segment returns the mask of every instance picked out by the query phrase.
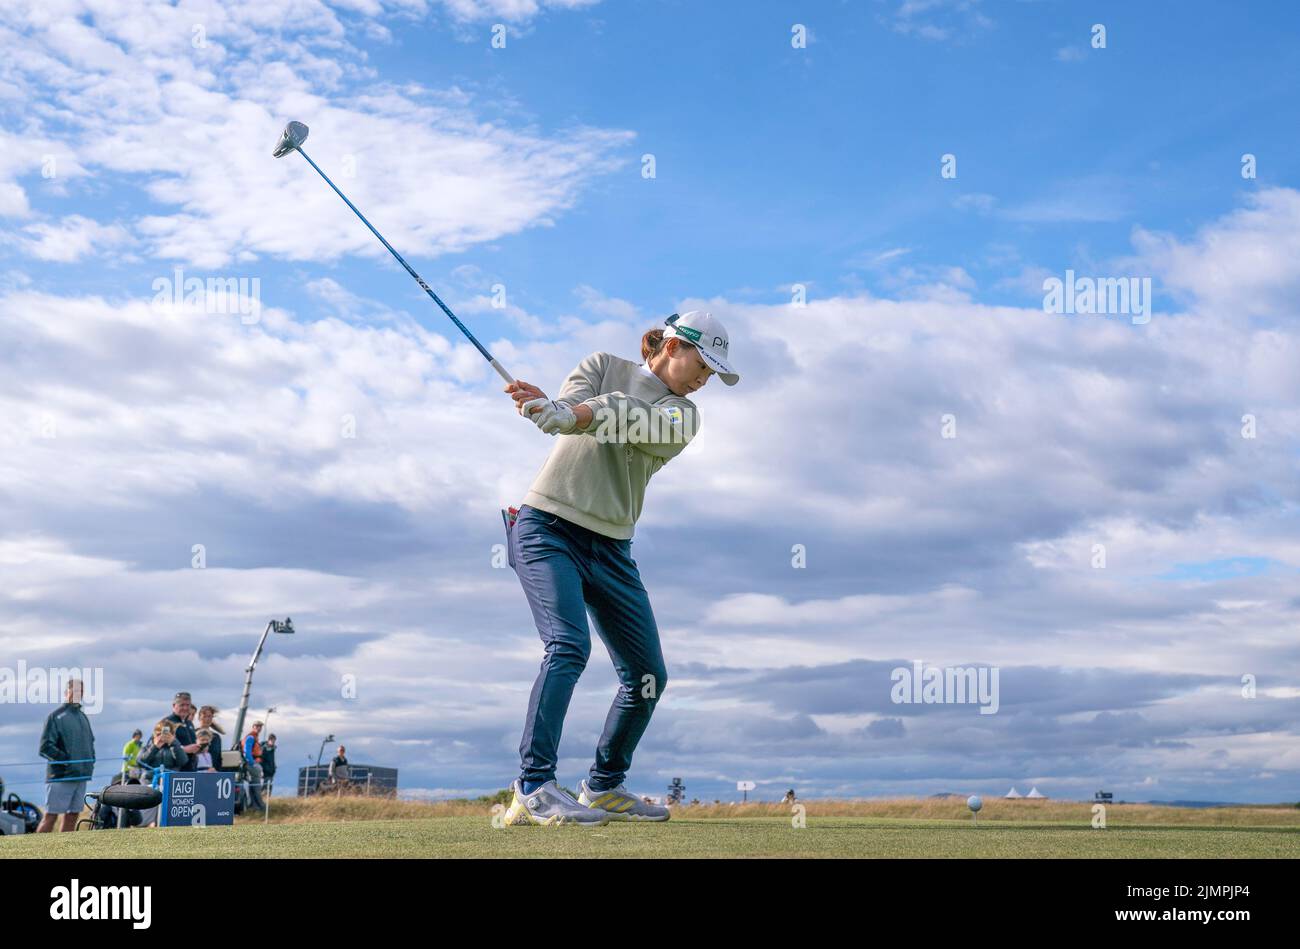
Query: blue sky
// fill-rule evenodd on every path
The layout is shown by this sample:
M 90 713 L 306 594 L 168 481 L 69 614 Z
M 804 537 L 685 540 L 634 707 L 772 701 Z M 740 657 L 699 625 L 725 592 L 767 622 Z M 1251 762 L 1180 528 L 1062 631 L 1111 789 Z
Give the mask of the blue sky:
M 671 682 L 630 782 L 652 794 L 680 774 L 694 794 L 727 798 L 739 778 L 759 781 L 758 797 L 1023 791 L 1078 798 L 1103 785 L 1125 799 L 1297 800 L 1300 698 L 1295 468 L 1300 149 L 1296 148 L 1297 13 L 1286 3 L 1255 4 L 1249 17 L 1215 4 L 916 1 L 793 4 L 502 0 L 66 3 L 9 4 L 0 15 L 0 263 L 0 564 L 0 663 L 102 666 L 109 690 L 102 733 L 115 736 L 158 718 L 176 687 L 229 709 L 252 641 L 270 616 L 293 614 L 299 636 L 276 642 L 259 673 L 254 706 L 275 704 L 286 765 L 302 764 L 333 731 L 362 759 L 402 767 L 404 788 L 429 796 L 485 792 L 507 783 L 540 646 L 514 576 L 491 565 L 501 506 L 521 498 L 550 444 L 516 417 L 478 356 L 299 157 L 269 157 L 287 119 L 312 126 L 307 149 L 514 374 L 552 390 L 581 357 L 600 348 L 634 358 L 640 334 L 672 311 L 707 307 L 728 325 L 743 383 L 701 393 L 702 437 L 653 481 L 635 544 L 664 638 Z M 889 671 L 912 662 L 1000 667 L 1000 711 L 891 703 Z M 1153 279 L 1153 320 L 1043 313 L 1043 279 L 1066 274 Z M 153 285 L 183 274 L 260 281 L 260 319 L 155 303 Z M 561 779 L 582 775 L 615 681 L 597 648 L 566 731 Z M 0 762 L 29 756 L 41 710 L 0 708 Z M 808 27 L 807 48 L 791 47 L 792 25 Z

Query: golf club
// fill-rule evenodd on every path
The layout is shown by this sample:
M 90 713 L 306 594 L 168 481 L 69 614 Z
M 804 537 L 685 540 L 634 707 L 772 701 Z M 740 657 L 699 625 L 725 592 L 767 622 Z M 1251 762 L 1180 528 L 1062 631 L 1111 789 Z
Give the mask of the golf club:
M 308 155 L 302 148 L 309 132 L 308 126 L 300 122 L 290 121 L 286 127 L 272 157 L 278 158 L 296 150 L 325 181 L 380 241 L 429 296 L 442 310 L 499 374 L 509 383 L 514 383 L 514 379 L 475 337 L 428 285 Z

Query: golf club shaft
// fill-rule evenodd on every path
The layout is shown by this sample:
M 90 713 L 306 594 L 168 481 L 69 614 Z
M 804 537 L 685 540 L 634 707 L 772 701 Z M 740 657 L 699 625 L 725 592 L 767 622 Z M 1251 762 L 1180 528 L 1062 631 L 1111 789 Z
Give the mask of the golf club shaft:
M 357 208 L 307 154 L 300 146 L 295 149 L 327 183 L 389 251 L 393 256 L 452 321 L 507 383 L 514 383 L 514 379 L 475 337 L 419 275 L 389 243 Z

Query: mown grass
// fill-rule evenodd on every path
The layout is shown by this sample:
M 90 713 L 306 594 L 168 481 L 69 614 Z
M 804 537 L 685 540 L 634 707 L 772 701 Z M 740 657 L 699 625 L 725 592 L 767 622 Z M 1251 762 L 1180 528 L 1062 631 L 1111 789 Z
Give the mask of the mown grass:
M 273 798 L 270 818 L 273 823 L 316 822 L 359 820 L 425 819 L 436 817 L 465 817 L 488 814 L 489 804 L 475 801 L 418 802 L 379 798 L 346 797 L 334 798 Z M 1142 804 L 1110 804 L 1105 811 L 1109 827 L 1148 825 L 1202 827 L 1260 826 L 1300 827 L 1300 808 L 1284 805 L 1195 809 Z M 884 818 L 910 820 L 971 820 L 964 799 L 944 798 L 899 798 L 864 800 L 811 800 L 802 802 L 808 817 Z M 986 799 L 978 822 L 1040 822 L 1091 825 L 1093 804 L 1084 802 Z M 742 805 L 712 804 L 682 807 L 674 810 L 674 819 L 724 819 L 779 818 L 787 820 L 792 816 L 791 806 L 777 803 L 751 803 Z
M 0 858 L 185 857 L 393 858 L 398 857 L 672 857 L 676 858 L 757 857 L 923 857 L 1209 858 L 1300 857 L 1300 825 L 1286 808 L 1240 808 L 1249 814 L 1228 815 L 1142 805 L 1112 805 L 1107 830 L 1092 829 L 1090 806 L 1061 802 L 1007 803 L 1005 810 L 991 801 L 977 824 L 941 800 L 808 803 L 805 828 L 794 828 L 788 807 L 761 805 L 682 808 L 665 824 L 612 824 L 602 828 L 496 827 L 486 805 L 461 802 L 432 804 L 345 798 L 336 800 L 274 801 L 271 823 L 241 819 L 234 827 L 172 828 L 0 838 Z M 905 816 L 834 813 L 858 809 L 907 812 Z

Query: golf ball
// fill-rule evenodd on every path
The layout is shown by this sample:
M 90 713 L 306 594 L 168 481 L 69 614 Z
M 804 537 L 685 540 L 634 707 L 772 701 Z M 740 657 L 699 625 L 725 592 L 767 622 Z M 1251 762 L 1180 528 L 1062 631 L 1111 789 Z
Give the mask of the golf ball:
M 973 795 L 967 799 L 967 804 L 971 811 L 976 812 L 980 811 L 983 805 L 982 800 L 978 795 Z

